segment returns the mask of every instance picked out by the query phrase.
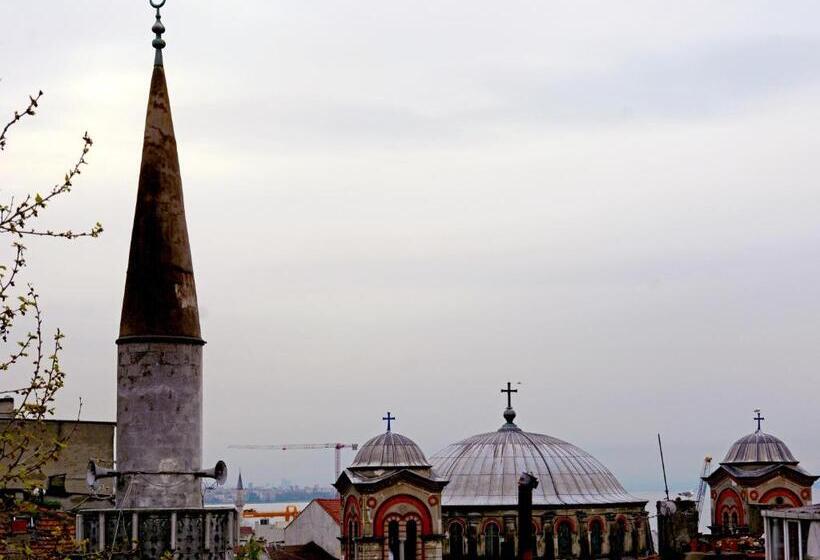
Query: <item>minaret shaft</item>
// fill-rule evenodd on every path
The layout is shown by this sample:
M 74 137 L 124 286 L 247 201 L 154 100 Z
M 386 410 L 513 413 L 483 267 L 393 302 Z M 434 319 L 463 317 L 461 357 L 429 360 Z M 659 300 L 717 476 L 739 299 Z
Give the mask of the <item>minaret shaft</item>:
M 195 284 L 184 207 L 176 143 L 164 70 L 161 65 L 154 65 L 146 117 L 143 151 L 118 344 L 117 399 L 117 470 L 121 473 L 117 485 L 117 506 L 128 508 L 194 508 L 203 506 L 200 479 L 191 474 L 201 468 L 202 446 L 202 346 Z

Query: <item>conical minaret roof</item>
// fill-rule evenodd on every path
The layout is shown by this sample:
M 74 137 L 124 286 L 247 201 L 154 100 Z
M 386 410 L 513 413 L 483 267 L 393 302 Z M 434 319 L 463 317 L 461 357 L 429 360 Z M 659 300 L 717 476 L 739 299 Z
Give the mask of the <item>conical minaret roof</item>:
M 184 206 L 177 149 L 165 74 L 159 47 L 153 70 L 146 117 L 141 167 L 121 320 L 119 342 L 143 339 L 148 340 L 168 340 L 202 343 L 195 284 Z

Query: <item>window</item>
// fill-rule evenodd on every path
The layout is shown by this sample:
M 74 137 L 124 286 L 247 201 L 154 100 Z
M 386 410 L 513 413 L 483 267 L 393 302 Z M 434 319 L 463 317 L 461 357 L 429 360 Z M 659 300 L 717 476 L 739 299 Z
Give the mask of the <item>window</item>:
M 788 540 L 789 548 L 789 560 L 799 560 L 800 556 L 800 548 L 801 544 L 800 542 L 798 522 L 790 521 L 785 521 L 787 530 L 785 535 Z
M 460 560 L 463 556 L 463 527 L 458 523 L 451 523 L 448 531 L 449 535 L 449 552 L 451 560 Z
M 389 558 L 392 560 L 399 560 L 400 556 L 399 526 L 398 521 L 397 521 L 390 521 L 388 524 L 388 538 Z
M 731 517 L 731 521 L 732 527 L 736 528 L 739 525 L 738 520 L 738 516 L 737 512 L 732 512 Z
M 348 559 L 355 560 L 356 558 L 356 546 L 355 542 L 358 537 L 358 524 L 352 519 L 348 521 L 347 536 L 347 552 L 346 556 Z
M 498 560 L 500 557 L 500 548 L 499 531 L 498 526 L 493 523 L 488 523 L 485 528 L 484 535 L 485 540 L 484 544 L 485 560 Z
M 567 521 L 562 521 L 558 526 L 557 530 L 558 552 L 559 557 L 564 558 L 572 557 L 572 529 L 570 523 Z
M 724 510 L 722 517 L 723 527 L 724 530 L 728 529 L 730 525 L 730 521 L 729 512 Z
M 417 548 L 417 525 L 415 521 L 411 520 L 406 523 L 406 539 L 404 545 L 405 550 L 404 555 L 404 560 L 415 560 Z
M 593 557 L 601 556 L 603 552 L 603 527 L 601 521 L 596 519 L 591 523 L 590 530 L 591 553 Z
M 772 558 L 772 560 L 785 560 L 785 554 L 783 528 L 783 520 L 775 518 L 770 518 L 770 538 L 771 542 L 770 547 Z

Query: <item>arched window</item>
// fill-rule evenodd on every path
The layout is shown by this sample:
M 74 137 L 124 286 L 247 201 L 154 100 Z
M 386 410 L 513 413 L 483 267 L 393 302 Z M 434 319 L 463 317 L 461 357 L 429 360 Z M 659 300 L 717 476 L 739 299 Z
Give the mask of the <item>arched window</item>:
M 400 556 L 399 524 L 396 520 L 388 522 L 388 548 L 390 556 L 389 555 L 390 560 L 399 560 Z
M 724 529 L 728 529 L 730 525 L 730 521 L 729 512 L 725 509 L 722 516 L 723 526 Z
M 595 519 L 591 524 L 590 529 L 590 533 L 591 553 L 593 557 L 601 556 L 603 552 L 603 524 L 599 519 Z
M 463 541 L 464 537 L 463 528 L 460 523 L 451 523 L 448 530 L 449 536 L 449 552 L 451 560 L 459 560 L 463 558 Z
M 568 521 L 563 521 L 558 524 L 557 530 L 558 552 L 558 556 L 561 558 L 568 558 L 572 557 L 572 527 Z
M 356 560 L 356 552 L 355 541 L 358 536 L 358 526 L 351 518 L 348 522 L 347 533 L 347 547 L 346 558 L 352 560 Z
M 733 527 L 738 527 L 738 515 L 736 511 L 731 512 L 731 522 Z
M 409 520 L 406 524 L 406 537 L 404 545 L 404 560 L 416 560 L 417 542 L 417 525 L 415 520 Z
M 626 543 L 627 525 L 626 521 L 623 517 L 617 518 L 617 550 L 619 555 L 623 555 L 626 551 L 625 544 Z
M 500 557 L 500 543 L 498 526 L 493 523 L 490 523 L 486 525 L 484 532 L 484 544 L 485 560 L 498 560 Z

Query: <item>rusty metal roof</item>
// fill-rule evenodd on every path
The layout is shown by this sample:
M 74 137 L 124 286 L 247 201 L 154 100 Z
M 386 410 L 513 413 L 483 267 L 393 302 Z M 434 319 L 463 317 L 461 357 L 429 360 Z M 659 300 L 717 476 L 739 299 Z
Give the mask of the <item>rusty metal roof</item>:
M 606 467 L 585 451 L 571 444 L 551 436 L 523 431 L 513 421 L 515 414 L 509 407 L 505 412 L 506 423 L 498 431 L 476 435 L 449 446 L 432 457 L 433 467 L 438 476 L 450 480 L 442 495 L 442 506 L 516 506 L 518 498 L 517 480 L 522 472 L 533 473 L 539 480 L 540 484 L 533 494 L 533 505 L 583 505 L 629 503 L 645 503 L 645 501 L 630 495 Z
M 350 468 L 387 468 L 410 467 L 429 468 L 430 464 L 417 444 L 410 439 L 400 434 L 388 431 L 367 441 L 359 450 Z
M 797 460 L 783 441 L 772 435 L 758 430 L 739 439 L 731 446 L 723 461 L 724 464 L 748 464 L 775 463 L 798 464 Z
M 145 125 L 142 159 L 120 327 L 120 341 L 142 338 L 163 338 L 186 339 L 194 343 L 202 343 L 201 338 L 196 291 L 185 215 L 178 157 L 165 74 L 162 66 L 154 66 L 150 89 Z

